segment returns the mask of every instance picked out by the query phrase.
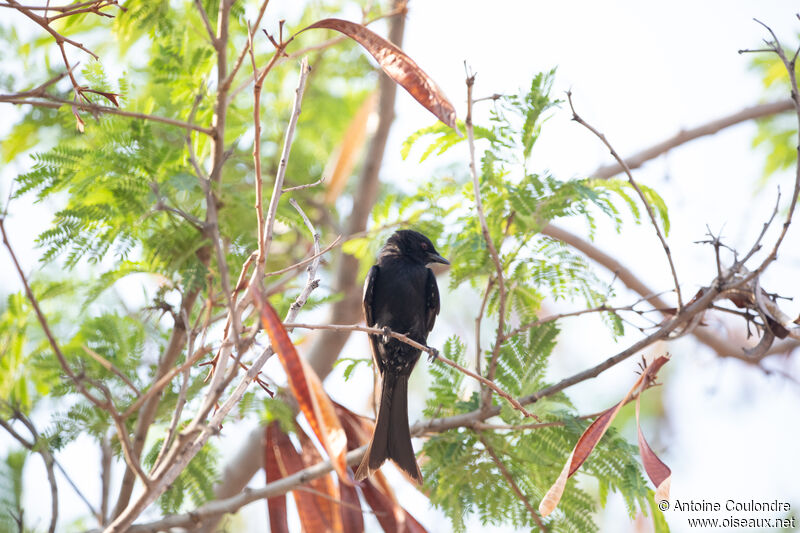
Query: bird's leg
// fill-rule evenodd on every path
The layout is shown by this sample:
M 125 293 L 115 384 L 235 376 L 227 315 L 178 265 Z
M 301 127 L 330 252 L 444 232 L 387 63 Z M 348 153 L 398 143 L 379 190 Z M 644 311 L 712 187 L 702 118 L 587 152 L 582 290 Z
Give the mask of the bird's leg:
M 428 362 L 431 363 L 436 360 L 437 360 L 439 356 L 439 351 L 436 349 L 431 347 L 427 347 L 429 348 L 428 357 Z

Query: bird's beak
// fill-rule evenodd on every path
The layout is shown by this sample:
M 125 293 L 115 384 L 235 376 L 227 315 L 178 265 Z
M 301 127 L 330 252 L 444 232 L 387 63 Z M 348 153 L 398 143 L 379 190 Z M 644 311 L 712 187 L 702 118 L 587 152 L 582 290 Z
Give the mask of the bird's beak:
M 443 257 L 437 253 L 429 253 L 427 257 L 429 263 L 440 263 L 446 265 L 450 265 L 450 262 Z

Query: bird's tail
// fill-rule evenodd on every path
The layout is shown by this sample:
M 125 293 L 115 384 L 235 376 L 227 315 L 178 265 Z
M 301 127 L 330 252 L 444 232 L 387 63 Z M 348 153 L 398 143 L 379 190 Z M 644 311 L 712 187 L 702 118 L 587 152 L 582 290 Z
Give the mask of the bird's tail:
M 392 374 L 386 371 L 382 383 L 381 399 L 373 436 L 355 476 L 356 481 L 367 478 L 380 468 L 384 461 L 390 458 L 401 469 L 417 482 L 422 484 L 422 476 L 413 451 L 409 429 L 407 406 L 408 375 Z

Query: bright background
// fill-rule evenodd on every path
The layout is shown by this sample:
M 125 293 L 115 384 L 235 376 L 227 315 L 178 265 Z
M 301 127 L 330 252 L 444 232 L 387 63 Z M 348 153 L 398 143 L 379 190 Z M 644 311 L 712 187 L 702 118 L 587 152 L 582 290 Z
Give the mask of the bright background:
M 748 68 L 752 57 L 737 55 L 738 48 L 758 47 L 766 31 L 751 19 L 755 17 L 770 25 L 784 42 L 795 47 L 800 26 L 794 1 L 751 2 L 741 1 L 606 2 L 410 1 L 404 49 L 439 83 L 463 117 L 465 112 L 464 59 L 477 74 L 475 97 L 512 92 L 527 85 L 534 74 L 557 65 L 555 96 L 570 88 L 579 114 L 605 134 L 623 157 L 671 136 L 681 128 L 692 127 L 759 102 L 763 95 L 759 76 Z M 718 357 L 689 338 L 656 348 L 650 354 L 670 353 L 674 358 L 661 375 L 664 386 L 647 394 L 663 394 L 664 416 L 644 424 L 652 447 L 673 470 L 671 500 L 721 502 L 728 499 L 789 502 L 800 523 L 800 463 L 796 457 L 800 434 L 800 364 L 797 356 L 767 358 L 762 369 Z M 711 280 L 715 271 L 712 249 L 693 242 L 705 238 L 706 224 L 739 250 L 746 250 L 771 212 L 779 182 L 785 199 L 791 189 L 791 173 L 779 175 L 759 189 L 764 154 L 750 148 L 756 127 L 750 122 L 684 146 L 634 172 L 637 179 L 657 189 L 666 199 L 673 225 L 669 241 L 686 297 Z M 533 155 L 532 167 L 564 178 L 581 176 L 612 159 L 591 133 L 573 122 L 565 105 L 548 122 Z M 412 132 L 433 122 L 431 116 L 401 90 L 381 179 L 409 188 L 454 160 L 466 168 L 466 149 L 454 150 L 451 158 L 418 164 L 419 151 L 402 161 L 399 144 Z M 627 225 L 622 236 L 601 223 L 596 242 L 658 291 L 673 286 L 664 255 L 651 227 Z M 561 345 L 553 357 L 552 380 L 558 380 L 602 361 L 640 338 L 634 331 L 615 345 L 594 317 L 565 322 Z M 568 390 L 581 412 L 593 412 L 617 402 L 634 381 L 635 357 L 599 377 Z M 763 277 L 762 287 L 796 299 L 781 305 L 793 317 L 800 309 L 797 275 L 800 265 L 800 229 L 792 227 L 778 260 Z M 37 253 L 30 243 L 51 220 L 46 206 L 31 206 L 23 200 L 12 204 L 14 243 L 28 271 L 35 268 Z M 469 340 L 477 302 L 474 294 L 443 292 L 443 310 L 430 341 L 436 347 L 454 332 Z M 449 531 L 449 522 L 412 488 L 401 488 L 400 499 L 431 531 Z M 345 386 L 339 368 L 326 383 L 333 398 L 366 413 L 367 389 L 353 395 L 353 383 L 368 383 L 363 369 Z M 29 519 L 42 507 L 39 528 L 46 524 L 48 510 L 38 496 L 47 491 L 41 461 L 34 459 L 27 466 Z M 59 456 L 64 465 L 84 465 L 91 474 L 80 477 L 88 494 L 97 494 L 100 483 L 94 456 L 87 459 L 78 441 Z M 629 524 L 621 498 L 613 494 L 601 519 L 602 531 L 648 531 L 641 523 Z M 673 531 L 689 531 L 686 517 L 782 518 L 776 513 L 721 513 L 717 515 L 669 511 L 665 516 Z M 4 293 L 19 288 L 6 253 L 0 253 L 0 290 Z M 242 511 L 252 531 L 263 531 L 265 505 L 257 502 Z M 412 422 L 420 416 L 425 373 L 416 370 L 410 416 Z M 60 524 L 69 523 L 71 510 L 82 512 L 84 508 L 64 485 Z M 251 427 L 227 427 L 220 449 L 234 449 Z M 297 9 L 276 1 L 268 9 L 267 28 Z M 709 317 L 709 328 L 743 330 L 743 323 Z M 9 180 L 20 168 L 0 168 L 0 192 L 5 200 Z M 367 356 L 365 341 L 358 337 L 346 347 L 352 357 Z M 617 303 L 625 304 L 639 299 L 619 287 Z M 622 427 L 631 442 L 636 441 L 633 426 Z M 9 439 L 0 435 L 0 449 L 5 450 Z M 488 105 L 476 108 L 478 122 Z M 10 125 L 0 122 L 0 139 Z M 568 302 L 552 310 L 575 309 Z M 585 226 L 569 228 L 585 235 Z M 15 113 L 6 105 L 3 116 Z M 345 12 L 356 20 L 358 11 Z M 259 476 L 252 485 L 264 484 Z M 773 243 L 774 231 L 765 240 Z

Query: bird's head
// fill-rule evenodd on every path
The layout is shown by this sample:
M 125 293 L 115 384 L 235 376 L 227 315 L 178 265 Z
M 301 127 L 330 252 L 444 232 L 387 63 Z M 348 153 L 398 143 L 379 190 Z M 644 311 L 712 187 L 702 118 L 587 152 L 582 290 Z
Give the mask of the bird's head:
M 398 230 L 387 241 L 382 251 L 382 255 L 384 254 L 401 255 L 407 258 L 424 264 L 435 263 L 450 264 L 445 258 L 440 255 L 429 238 L 419 232 L 411 230 Z

